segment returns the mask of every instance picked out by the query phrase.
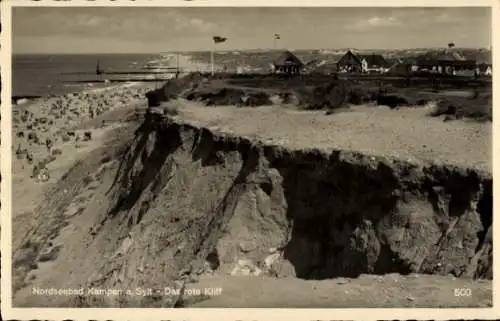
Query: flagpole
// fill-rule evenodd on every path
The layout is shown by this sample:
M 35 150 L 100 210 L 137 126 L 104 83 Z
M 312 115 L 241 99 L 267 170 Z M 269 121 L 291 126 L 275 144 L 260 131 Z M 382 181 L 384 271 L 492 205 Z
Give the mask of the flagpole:
M 177 67 L 176 78 L 178 78 L 180 73 L 180 65 L 179 61 L 180 57 L 180 53 L 178 51 L 176 57 L 177 58 L 176 61 L 177 59 L 176 63 Z

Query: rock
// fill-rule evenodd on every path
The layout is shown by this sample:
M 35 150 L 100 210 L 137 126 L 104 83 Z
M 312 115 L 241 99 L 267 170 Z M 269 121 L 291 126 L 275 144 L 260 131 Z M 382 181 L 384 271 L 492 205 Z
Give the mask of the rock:
M 85 209 L 78 206 L 76 204 L 72 204 L 65 210 L 64 215 L 64 216 L 68 218 L 71 217 L 75 216 L 83 212 L 84 210 Z
M 265 267 L 268 269 L 271 269 L 274 263 L 281 258 L 281 254 L 279 253 L 275 253 L 266 257 L 264 260 Z
M 232 277 L 233 276 L 257 276 L 261 274 L 263 272 L 250 260 L 244 259 L 240 259 L 235 265 L 235 266 L 231 272 Z
M 335 283 L 340 285 L 345 284 L 351 283 L 350 282 L 350 280 L 346 278 L 337 278 L 336 280 L 335 278 Z
M 58 245 L 51 248 L 47 251 L 39 255 L 38 260 L 39 262 L 43 262 L 54 261 L 58 256 L 60 252 L 63 247 L 62 245 Z

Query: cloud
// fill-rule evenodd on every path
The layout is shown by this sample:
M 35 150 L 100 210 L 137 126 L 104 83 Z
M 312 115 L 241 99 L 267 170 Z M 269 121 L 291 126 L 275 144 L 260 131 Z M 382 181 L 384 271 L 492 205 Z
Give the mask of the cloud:
M 190 21 L 191 26 L 199 30 L 200 31 L 209 31 L 215 28 L 215 24 L 203 20 L 198 18 L 192 18 Z
M 368 18 L 367 24 L 372 27 L 389 26 L 395 25 L 399 24 L 399 22 L 395 17 L 391 16 L 386 18 L 383 18 L 376 16 L 369 19 Z
M 370 16 L 358 17 L 346 24 L 345 29 L 351 31 L 368 31 L 376 29 L 381 29 L 395 27 L 400 27 L 410 31 L 444 27 L 445 25 L 449 27 L 463 25 L 463 21 L 469 19 L 474 19 L 474 16 L 479 16 L 479 19 L 484 19 L 484 13 L 474 8 L 470 9 L 450 8 L 432 8 L 414 8 L 410 9 L 396 8 L 389 10 L 378 12 Z
M 453 22 L 454 20 L 452 16 L 449 14 L 444 12 L 435 17 L 435 21 L 438 22 L 442 23 L 449 22 Z
M 377 16 L 373 16 L 369 18 L 363 18 L 359 19 L 353 23 L 349 24 L 346 26 L 348 30 L 355 30 L 360 31 L 371 30 L 374 28 L 379 28 L 396 26 L 401 24 L 401 21 L 395 16 L 391 15 L 386 17 Z

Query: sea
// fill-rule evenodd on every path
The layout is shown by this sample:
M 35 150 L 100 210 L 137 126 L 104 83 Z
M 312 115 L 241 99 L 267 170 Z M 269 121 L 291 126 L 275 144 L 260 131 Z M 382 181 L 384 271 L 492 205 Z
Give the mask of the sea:
M 59 95 L 94 88 L 109 86 L 109 81 L 130 79 L 143 79 L 155 73 L 154 68 L 162 68 L 171 65 L 171 55 L 161 54 L 96 54 L 66 55 L 58 54 L 28 55 L 13 55 L 12 66 L 12 97 L 17 98 L 25 98 L 52 95 Z M 106 74 L 99 76 L 95 73 L 97 65 Z M 158 74 L 157 69 L 154 78 Z

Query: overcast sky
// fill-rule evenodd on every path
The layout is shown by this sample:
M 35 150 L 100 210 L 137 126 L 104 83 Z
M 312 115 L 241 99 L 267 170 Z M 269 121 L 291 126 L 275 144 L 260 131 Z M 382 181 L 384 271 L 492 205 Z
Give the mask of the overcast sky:
M 193 8 L 75 7 L 40 7 L 15 7 L 13 11 L 13 51 L 17 53 L 99 53 L 103 52 L 118 53 L 162 52 L 180 50 L 209 50 L 213 43 L 211 37 L 216 35 L 227 37 L 229 41 L 217 47 L 223 49 L 273 48 L 272 34 L 279 33 L 283 36 L 278 47 L 294 49 L 338 48 L 382 49 L 405 48 L 441 47 L 452 41 L 459 47 L 489 47 L 491 43 L 491 13 L 489 8 L 326 8 Z

